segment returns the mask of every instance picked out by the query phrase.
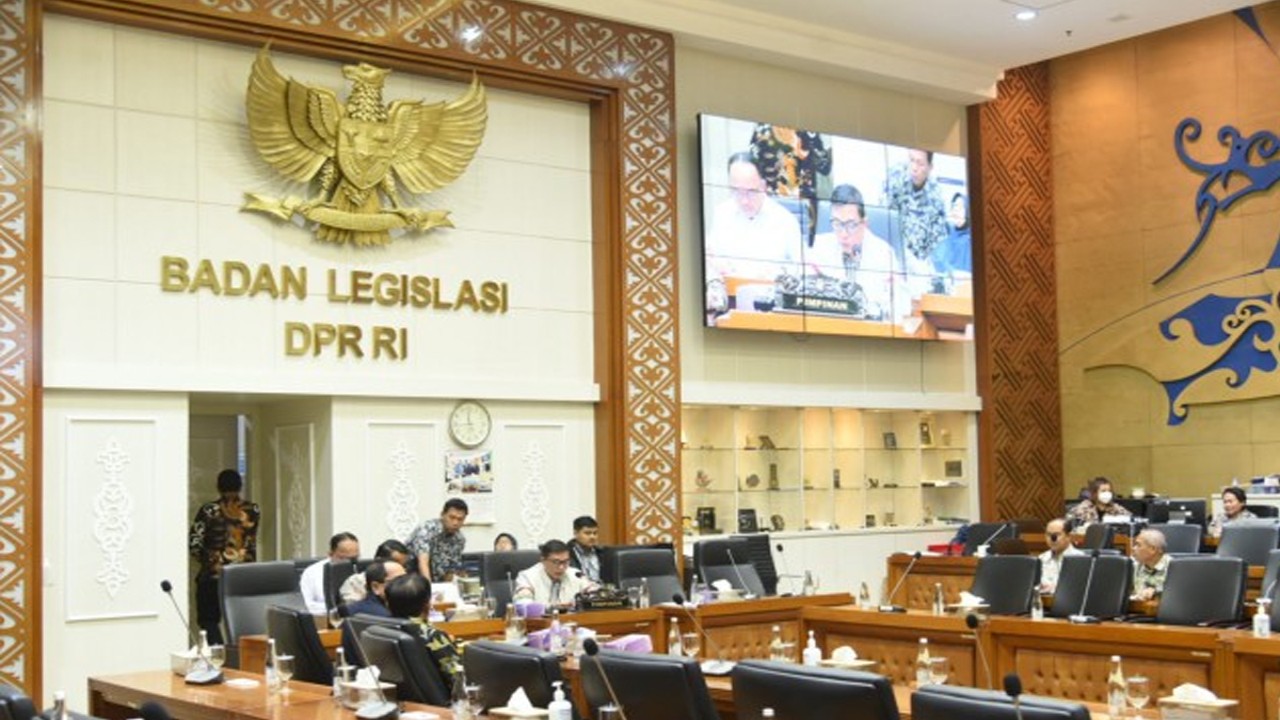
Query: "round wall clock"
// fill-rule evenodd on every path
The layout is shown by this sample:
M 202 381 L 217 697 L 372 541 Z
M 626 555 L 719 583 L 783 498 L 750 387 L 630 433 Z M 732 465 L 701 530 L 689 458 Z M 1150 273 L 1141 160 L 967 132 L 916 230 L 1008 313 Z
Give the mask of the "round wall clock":
M 469 400 L 463 400 L 456 405 L 449 416 L 448 427 L 450 435 L 455 443 L 463 447 L 470 448 L 477 447 L 487 440 L 492 428 L 492 421 L 486 408 L 479 401 Z

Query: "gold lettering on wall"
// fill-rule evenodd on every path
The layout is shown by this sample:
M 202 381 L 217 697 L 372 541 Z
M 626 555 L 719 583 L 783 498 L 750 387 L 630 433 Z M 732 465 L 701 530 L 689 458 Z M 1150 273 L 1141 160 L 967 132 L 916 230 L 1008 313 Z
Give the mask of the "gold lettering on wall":
M 376 305 L 386 308 L 409 307 L 414 309 L 492 314 L 507 314 L 509 307 L 509 285 L 504 281 L 464 279 L 451 283 L 434 276 L 377 272 L 369 270 L 328 268 L 325 272 L 324 296 L 330 303 L 348 305 Z M 310 272 L 306 266 L 259 264 L 255 266 L 236 260 L 216 262 L 209 259 L 190 260 L 186 257 L 165 255 L 160 258 L 160 290 L 169 293 L 206 293 L 229 298 L 268 297 L 275 300 L 304 300 L 308 297 Z M 406 327 L 373 326 L 366 331 L 362 326 L 349 324 L 291 322 L 284 323 L 284 350 L 286 356 L 295 357 L 329 355 L 339 358 L 403 361 L 409 356 L 409 337 Z

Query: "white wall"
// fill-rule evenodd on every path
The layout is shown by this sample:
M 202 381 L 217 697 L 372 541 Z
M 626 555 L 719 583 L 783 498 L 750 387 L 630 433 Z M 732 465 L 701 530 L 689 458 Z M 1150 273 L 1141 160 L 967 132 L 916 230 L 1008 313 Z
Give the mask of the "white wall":
M 188 408 L 185 395 L 48 390 L 44 395 L 43 448 L 44 633 L 43 674 L 46 693 L 65 688 L 73 708 L 86 708 L 86 678 L 93 674 L 126 672 L 168 666 L 168 651 L 185 648 L 186 631 L 160 588 L 160 580 L 170 579 L 180 606 L 187 595 L 186 497 Z
M 443 454 L 449 447 L 446 417 L 453 404 L 439 401 L 338 398 L 333 404 L 333 433 L 345 441 L 336 445 L 333 461 L 334 489 L 334 528 L 355 531 L 369 550 L 388 537 L 405 538 L 406 518 L 414 517 L 414 523 L 439 516 L 445 498 Z M 489 408 L 495 427 L 484 448 L 494 451 L 496 517 L 494 524 L 478 525 L 470 522 L 464 530 L 468 550 L 489 550 L 497 532 L 513 533 L 523 549 L 550 538 L 569 539 L 573 517 L 595 512 L 594 454 L 590 440 L 594 421 L 592 408 L 575 404 L 490 403 Z M 402 464 L 392 462 L 398 454 Z
M 454 185 L 411 201 L 421 207 L 450 209 L 457 227 L 397 240 L 385 248 L 355 249 L 319 243 L 306 229 L 240 210 L 244 192 L 308 197 L 312 190 L 285 182 L 255 153 L 244 120 L 245 89 L 256 48 L 217 43 L 51 15 L 45 19 L 45 256 L 44 379 L 46 386 L 318 394 L 469 396 L 591 401 L 598 395 L 593 377 L 589 120 L 586 105 L 490 88 L 488 132 L 474 162 Z M 495 314 L 335 303 L 326 298 L 325 275 L 330 268 L 439 277 L 446 289 L 465 279 L 502 281 L 509 284 L 510 312 Z M 306 300 L 160 291 L 161 256 L 168 256 L 308 269 Z M 285 356 L 286 321 L 341 323 L 409 328 L 409 358 L 404 361 Z M 280 73 L 345 94 L 350 89 L 338 62 L 273 53 Z M 466 85 L 395 72 L 386 81 L 384 99 L 448 100 L 462 94 Z M 526 352 L 531 347 L 554 348 L 555 352 Z

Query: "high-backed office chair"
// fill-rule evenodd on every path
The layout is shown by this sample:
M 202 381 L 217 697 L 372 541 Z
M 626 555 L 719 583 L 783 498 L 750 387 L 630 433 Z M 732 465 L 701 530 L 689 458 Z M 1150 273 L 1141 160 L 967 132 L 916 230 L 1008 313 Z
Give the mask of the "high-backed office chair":
M 1103 618 L 1119 617 L 1126 612 L 1132 589 L 1133 572 L 1131 560 L 1123 555 L 1100 555 L 1095 559 L 1086 555 L 1069 556 L 1064 558 L 1055 590 L 1052 606 L 1047 613 L 1053 617 L 1065 618 L 1075 614 L 1080 614 Z M 1089 598 L 1084 598 L 1087 585 Z
M 464 667 L 469 681 L 476 682 L 484 688 L 484 710 L 503 705 L 517 688 L 522 688 L 534 707 L 547 707 L 553 700 L 553 683 L 564 681 L 559 658 L 553 654 L 532 648 L 485 640 L 478 640 L 469 643 L 463 657 Z M 579 717 L 576 707 L 572 711 L 574 719 Z
M 1147 529 L 1160 531 L 1164 535 L 1166 542 L 1166 552 L 1182 554 L 1199 553 L 1201 545 L 1203 530 L 1199 525 L 1191 524 L 1150 524 Z
M 340 590 L 343 583 L 355 573 L 356 563 L 349 561 L 348 562 L 326 563 L 323 567 L 323 583 L 326 606 L 330 611 L 341 604 Z
M 1034 556 L 987 556 L 979 560 L 970 592 L 984 600 L 989 606 L 992 615 L 1017 615 L 1029 613 L 1033 597 L 1039 584 L 1040 572 L 1040 561 Z
M 289 561 L 241 563 L 228 565 L 223 568 L 219 585 L 220 600 L 225 628 L 226 665 L 233 668 L 239 667 L 238 643 L 242 635 L 266 634 L 267 630 L 267 607 L 274 605 L 298 609 L 305 612 L 307 608 L 302 596 L 293 563 Z
M 1026 517 L 1024 518 L 1018 518 L 1010 519 L 1009 522 L 1017 526 L 1020 535 L 1035 534 L 1043 533 L 1045 529 L 1046 523 L 1043 519 Z
M 652 603 L 669 602 L 675 594 L 682 592 L 682 586 L 676 565 L 673 551 L 667 549 L 648 546 L 613 546 L 602 559 L 602 563 L 607 563 L 611 568 L 609 574 L 619 587 L 629 587 L 647 581 Z
M 294 656 L 294 680 L 323 685 L 333 685 L 333 671 L 331 663 L 322 644 L 312 616 L 306 611 L 288 607 L 270 606 L 267 610 L 267 624 L 269 635 L 276 640 L 277 653 Z
M 1180 625 L 1198 625 L 1238 622 L 1242 617 L 1248 566 L 1242 559 L 1204 555 L 1179 557 L 1171 559 L 1164 588 L 1155 619 L 1157 623 Z
M 962 555 L 971 557 L 980 545 L 988 545 L 1001 538 L 1018 538 L 1018 525 L 1008 522 L 999 523 L 973 523 L 968 526 L 966 539 Z
M 765 588 L 756 570 L 749 562 L 749 551 L 744 538 L 740 537 L 703 539 L 694 545 L 694 567 L 703 581 L 710 583 L 720 580 L 728 581 L 733 587 L 743 589 L 747 592 L 758 597 L 764 596 Z
M 629 720 L 720 720 L 698 662 L 691 658 L 621 652 L 602 649 L 594 658 L 583 657 L 580 667 L 582 687 L 592 715 L 602 706 L 610 703 L 610 696 L 600 672 L 601 666 Z
M 497 601 L 496 614 L 500 617 L 504 614 L 513 594 L 515 577 L 521 572 L 540 561 L 540 553 L 536 550 L 519 550 L 503 552 L 485 552 L 480 557 L 481 571 L 480 575 L 486 593 Z
M 450 692 L 434 660 L 430 655 L 422 638 L 393 628 L 374 625 L 361 632 L 361 642 L 370 665 L 379 668 L 381 680 L 397 684 L 397 700 L 439 706 L 449 706 Z
M 1276 518 L 1280 518 L 1280 507 L 1268 504 L 1246 504 L 1245 509 L 1253 513 L 1258 518 L 1265 519 Z
M 1107 523 L 1092 523 L 1086 529 L 1081 547 L 1081 549 L 1088 550 L 1111 548 L 1114 544 L 1115 526 Z
M 954 720 L 961 718 L 968 720 L 1089 720 L 1091 716 L 1087 708 L 1080 703 L 1025 695 L 1021 696 L 1020 707 L 1015 708 L 1012 698 L 1003 692 L 942 685 L 927 685 L 918 689 L 912 694 L 911 707 L 912 720 Z
M 1269 554 L 1280 542 L 1280 526 L 1273 521 L 1260 520 L 1236 522 L 1223 527 L 1216 554 L 1222 557 L 1237 557 L 1243 559 L 1248 565 L 1265 565 Z
M 30 697 L 20 688 L 4 683 L 0 683 L 0 720 L 35 720 L 38 711 Z
M 1280 548 L 1269 552 L 1265 566 L 1264 573 L 1260 587 L 1261 592 L 1260 595 L 1274 600 L 1276 594 L 1275 587 L 1277 578 L 1280 577 Z
M 771 540 L 768 533 L 757 533 L 739 536 L 746 541 L 748 556 L 747 560 L 757 572 L 764 590 L 764 595 L 771 596 L 777 595 L 778 590 L 779 578 L 772 554 Z
M 407 619 L 388 616 L 380 616 L 362 613 L 348 617 L 342 626 L 343 644 L 348 662 L 359 667 L 366 667 L 369 663 L 365 657 L 359 641 L 364 631 L 370 627 L 375 626 L 386 627 L 399 630 L 414 636 L 420 636 L 419 626 Z
M 899 712 L 890 680 L 884 676 L 872 673 L 812 667 L 758 660 L 745 660 L 737 664 L 732 671 L 734 703 L 738 717 L 759 718 L 764 707 L 772 708 L 779 720 L 842 720 L 849 718 L 872 720 L 897 720 Z

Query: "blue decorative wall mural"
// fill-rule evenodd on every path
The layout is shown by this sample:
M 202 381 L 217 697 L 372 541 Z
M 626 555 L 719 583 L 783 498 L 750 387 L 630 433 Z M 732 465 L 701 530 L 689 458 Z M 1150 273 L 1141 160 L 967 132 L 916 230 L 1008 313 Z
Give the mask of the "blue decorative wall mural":
M 1202 285 L 1193 292 L 1200 296 L 1189 303 L 1179 299 L 1180 307 L 1159 322 L 1160 348 L 1153 354 L 1147 338 L 1143 353 L 1134 353 L 1134 342 L 1112 354 L 1114 361 L 1102 364 L 1129 364 L 1151 374 L 1163 386 L 1168 402 L 1167 423 L 1176 426 L 1187 420 L 1190 405 L 1205 402 L 1221 402 L 1280 394 L 1280 277 L 1280 237 L 1266 262 L 1255 270 Z M 1200 229 L 1176 261 L 1152 282 L 1158 286 L 1185 269 L 1212 233 L 1215 222 L 1241 200 L 1270 191 L 1280 180 L 1280 139 L 1271 131 L 1258 131 L 1246 137 L 1233 125 L 1223 125 L 1216 134 L 1217 144 L 1227 152 L 1223 160 L 1212 162 L 1191 157 L 1203 131 L 1200 120 L 1187 116 L 1175 128 L 1172 147 L 1185 168 L 1204 177 L 1193 199 Z M 1236 16 L 1278 57 L 1251 9 L 1236 11 Z

